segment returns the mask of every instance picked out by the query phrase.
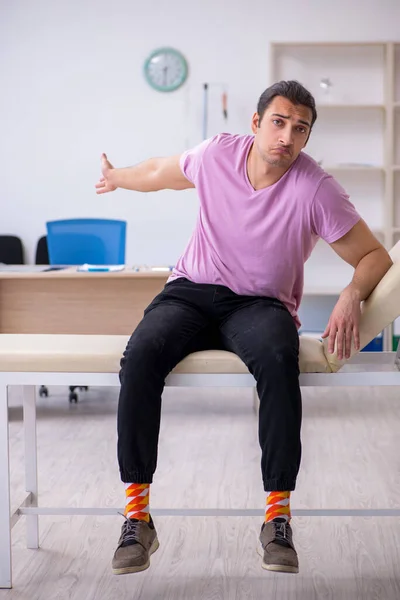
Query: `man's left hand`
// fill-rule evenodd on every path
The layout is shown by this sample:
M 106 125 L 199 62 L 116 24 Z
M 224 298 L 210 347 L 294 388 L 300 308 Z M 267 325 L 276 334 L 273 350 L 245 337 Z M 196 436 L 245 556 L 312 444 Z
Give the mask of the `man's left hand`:
M 359 325 L 361 312 L 360 305 L 360 294 L 358 290 L 353 288 L 350 284 L 341 294 L 332 312 L 327 326 L 321 338 L 328 338 L 328 353 L 334 353 L 335 343 L 337 339 L 337 356 L 339 360 L 350 358 L 352 342 L 354 338 L 354 348 L 358 351 L 360 347 L 359 334 Z

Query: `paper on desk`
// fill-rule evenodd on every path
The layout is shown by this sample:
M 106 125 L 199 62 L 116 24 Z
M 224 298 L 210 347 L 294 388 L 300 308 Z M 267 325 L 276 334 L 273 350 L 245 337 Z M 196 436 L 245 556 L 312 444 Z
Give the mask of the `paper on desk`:
M 15 265 L 11 265 L 0 263 L 0 272 L 13 272 L 28 273 L 41 272 L 49 270 L 49 265 L 33 265 L 29 264 Z
M 79 266 L 77 270 L 79 271 L 83 271 L 87 272 L 92 271 L 98 271 L 109 272 L 120 271 L 124 270 L 125 266 L 126 265 L 100 265 L 88 264 L 86 263 L 80 266 Z

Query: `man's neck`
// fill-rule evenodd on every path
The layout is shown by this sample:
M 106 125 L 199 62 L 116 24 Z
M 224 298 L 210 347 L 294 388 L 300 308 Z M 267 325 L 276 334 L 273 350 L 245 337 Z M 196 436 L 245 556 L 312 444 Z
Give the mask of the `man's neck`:
M 247 159 L 247 172 L 249 180 L 254 190 L 262 189 L 270 186 L 277 182 L 286 172 L 290 167 L 291 165 L 283 167 L 274 166 L 262 160 L 260 156 L 258 156 L 253 143 Z

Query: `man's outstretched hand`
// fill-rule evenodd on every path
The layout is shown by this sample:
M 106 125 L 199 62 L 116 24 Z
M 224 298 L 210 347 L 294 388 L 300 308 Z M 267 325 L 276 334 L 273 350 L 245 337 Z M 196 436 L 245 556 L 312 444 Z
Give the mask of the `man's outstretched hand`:
M 337 343 L 337 356 L 339 360 L 350 358 L 352 340 L 354 340 L 354 348 L 358 351 L 360 347 L 359 332 L 359 325 L 361 313 L 360 302 L 360 295 L 358 291 L 353 289 L 350 284 L 341 294 L 333 310 L 326 328 L 321 338 L 328 338 L 328 352 L 332 354 L 335 348 L 335 340 Z
M 97 194 L 101 194 L 114 191 L 118 188 L 111 182 L 110 177 L 111 173 L 114 168 L 107 158 L 106 154 L 103 153 L 101 157 L 101 166 L 102 176 L 98 182 L 95 186 Z

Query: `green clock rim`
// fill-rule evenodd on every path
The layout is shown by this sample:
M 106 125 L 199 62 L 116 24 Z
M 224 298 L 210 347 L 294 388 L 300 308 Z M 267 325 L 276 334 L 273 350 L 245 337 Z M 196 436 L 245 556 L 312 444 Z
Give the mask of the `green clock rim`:
M 161 47 L 151 52 L 151 53 L 146 60 L 144 66 L 144 73 L 147 83 L 154 89 L 158 91 L 165 92 L 171 92 L 176 90 L 181 87 L 187 78 L 188 72 L 188 67 L 187 62 L 185 58 L 181 52 L 173 48 L 169 47 Z M 167 53 L 171 54 L 175 56 L 179 59 L 181 63 L 183 68 L 183 72 L 181 77 L 178 83 L 172 85 L 166 86 L 159 85 L 153 82 L 150 78 L 148 72 L 149 65 L 153 57 L 161 53 Z

